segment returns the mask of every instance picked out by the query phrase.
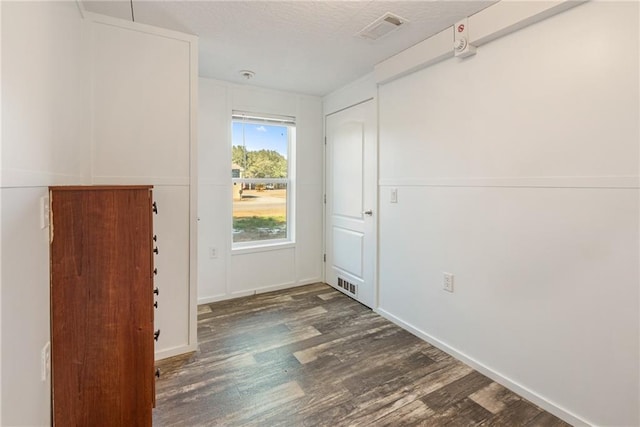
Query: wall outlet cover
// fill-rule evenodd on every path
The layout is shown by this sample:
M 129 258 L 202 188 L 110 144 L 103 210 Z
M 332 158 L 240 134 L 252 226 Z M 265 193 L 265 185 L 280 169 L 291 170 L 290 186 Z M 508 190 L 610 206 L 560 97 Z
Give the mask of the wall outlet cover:
M 43 229 L 48 228 L 50 219 L 50 215 L 49 196 L 42 196 L 40 199 L 40 228 Z
M 41 353 L 41 381 L 46 382 L 50 374 L 51 368 L 51 345 L 49 341 L 42 347 Z
M 218 253 L 217 248 L 213 247 L 209 247 L 209 257 L 210 259 L 214 259 L 218 257 Z
M 396 188 L 392 188 L 390 191 L 390 203 L 398 203 L 398 189 Z
M 454 275 L 451 273 L 444 272 L 443 275 L 443 290 L 453 293 L 454 291 Z

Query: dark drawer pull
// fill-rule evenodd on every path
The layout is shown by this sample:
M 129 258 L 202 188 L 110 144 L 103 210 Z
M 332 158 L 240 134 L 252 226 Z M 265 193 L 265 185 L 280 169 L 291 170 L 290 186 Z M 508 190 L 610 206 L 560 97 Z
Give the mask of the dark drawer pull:
M 154 304 L 153 304 L 156 309 L 158 308 L 158 303 L 159 302 L 155 301 Z
M 155 275 L 159 274 L 158 273 L 158 269 L 156 268 L 154 268 L 153 273 Z
M 160 329 L 158 329 L 158 330 L 154 332 L 154 340 L 157 341 L 158 341 L 160 334 Z
M 152 207 L 153 212 L 156 214 L 158 214 L 157 202 L 153 202 Z
M 156 242 L 157 242 L 157 235 L 153 235 L 153 241 Z
M 155 295 L 159 295 L 159 289 L 157 286 L 153 291 L 153 292 Z
M 161 373 L 159 368 L 156 368 L 155 375 L 156 378 L 160 378 Z
M 153 250 L 154 253 L 157 254 L 159 253 L 158 247 L 155 247 Z

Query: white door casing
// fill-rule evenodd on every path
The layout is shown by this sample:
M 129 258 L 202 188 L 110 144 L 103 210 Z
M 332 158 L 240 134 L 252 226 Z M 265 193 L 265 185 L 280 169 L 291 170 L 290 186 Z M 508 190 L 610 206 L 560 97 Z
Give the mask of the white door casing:
M 377 239 L 376 235 L 377 211 L 377 159 L 375 117 L 375 102 L 370 100 L 327 116 L 325 125 L 326 135 L 326 216 L 325 245 L 326 251 L 325 280 L 330 285 L 372 308 L 376 306 L 375 276 Z

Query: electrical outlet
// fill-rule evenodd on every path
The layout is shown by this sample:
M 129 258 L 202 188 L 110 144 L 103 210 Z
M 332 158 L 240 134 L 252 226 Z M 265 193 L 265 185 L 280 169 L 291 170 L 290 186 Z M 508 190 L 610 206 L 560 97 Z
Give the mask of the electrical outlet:
M 51 346 L 49 341 L 44 346 L 41 351 L 41 381 L 46 382 L 50 374 L 51 366 Z
M 40 199 L 40 225 L 41 229 L 45 229 L 49 226 L 50 214 L 49 197 L 43 195 Z
M 216 258 L 218 257 L 217 248 L 213 247 L 209 247 L 209 258 L 212 259 Z
M 444 272 L 443 275 L 443 289 L 446 291 L 453 293 L 454 291 L 454 275 L 451 273 Z

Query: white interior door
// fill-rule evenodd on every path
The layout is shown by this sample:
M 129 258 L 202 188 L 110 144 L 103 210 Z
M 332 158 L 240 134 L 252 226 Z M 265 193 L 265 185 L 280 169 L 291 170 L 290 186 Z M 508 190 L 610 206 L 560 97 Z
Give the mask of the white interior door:
M 326 212 L 325 245 L 326 249 L 325 280 L 331 285 L 370 307 L 375 307 L 376 214 L 377 202 L 377 160 L 374 101 L 370 100 L 326 117 Z

